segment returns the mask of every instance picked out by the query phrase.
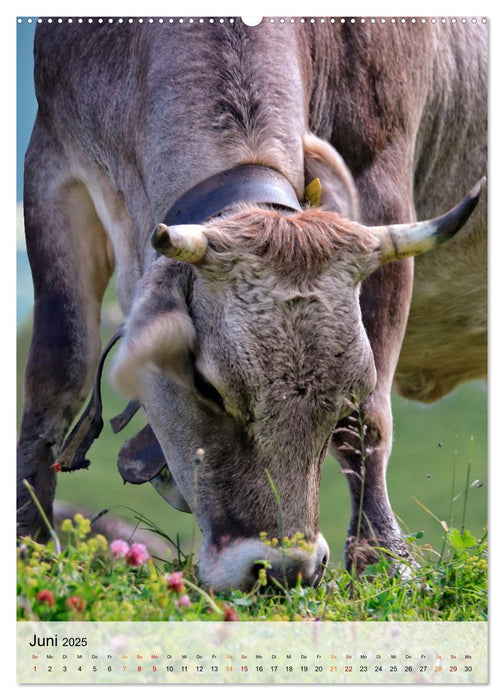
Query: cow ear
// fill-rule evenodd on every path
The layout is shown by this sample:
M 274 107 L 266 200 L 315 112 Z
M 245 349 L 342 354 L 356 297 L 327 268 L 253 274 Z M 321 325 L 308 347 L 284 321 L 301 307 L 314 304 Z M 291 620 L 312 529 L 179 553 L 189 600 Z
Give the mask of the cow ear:
M 310 183 L 315 179 L 320 180 L 321 186 L 320 204 L 348 219 L 354 221 L 359 221 L 359 201 L 356 187 L 351 173 L 340 154 L 329 144 L 310 133 L 306 133 L 303 137 L 303 144 L 305 167 L 305 182 Z
M 123 340 L 114 361 L 111 372 L 111 380 L 118 390 L 125 395 L 132 398 L 140 398 L 142 374 L 149 371 L 167 375 L 179 383 L 188 383 L 190 375 L 190 357 L 195 341 L 195 330 L 187 308 L 187 276 L 168 260 L 160 259 L 153 264 L 133 305 L 125 326 Z

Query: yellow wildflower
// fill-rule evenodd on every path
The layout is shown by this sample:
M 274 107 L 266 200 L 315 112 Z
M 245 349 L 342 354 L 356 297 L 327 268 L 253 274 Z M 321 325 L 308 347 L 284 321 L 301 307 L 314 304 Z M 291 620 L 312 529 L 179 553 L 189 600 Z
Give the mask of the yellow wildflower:
M 261 586 L 266 586 L 267 584 L 266 568 L 261 568 L 258 572 L 258 580 Z
M 99 534 L 94 538 L 98 545 L 98 548 L 102 549 L 106 551 L 108 548 L 108 543 L 106 539 L 103 535 Z
M 62 532 L 72 532 L 74 528 L 71 519 L 68 518 L 62 521 L 61 528 Z
M 89 519 L 84 518 L 82 514 L 77 513 L 74 518 L 77 528 L 78 534 L 82 537 L 86 536 L 91 530 L 91 524 Z

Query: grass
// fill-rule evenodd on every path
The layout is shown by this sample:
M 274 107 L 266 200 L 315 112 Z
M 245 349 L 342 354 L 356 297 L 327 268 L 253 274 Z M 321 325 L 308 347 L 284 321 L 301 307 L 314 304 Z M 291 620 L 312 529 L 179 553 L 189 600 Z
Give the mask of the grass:
M 18 620 L 39 620 L 62 621 L 68 620 L 207 621 L 221 620 L 236 621 L 290 621 L 313 620 L 338 621 L 487 621 L 487 561 L 486 532 L 478 540 L 469 531 L 450 528 L 445 532 L 443 554 L 436 554 L 429 545 L 420 546 L 415 535 L 410 540 L 420 568 L 409 571 L 409 577 L 391 572 L 390 560 L 383 556 L 375 564 L 367 567 L 358 579 L 346 571 L 329 568 L 322 584 L 316 590 L 299 585 L 288 590 L 281 585 L 264 588 L 265 574 L 259 570 L 258 581 L 249 593 L 238 591 L 215 595 L 202 590 L 192 553 L 185 556 L 181 551 L 173 560 L 150 557 L 144 561 L 131 562 L 127 556 L 114 557 L 110 545 L 102 535 L 89 536 L 90 521 L 79 515 L 63 524 L 64 541 L 60 543 L 56 535 L 46 547 L 25 537 L 18 548 Z

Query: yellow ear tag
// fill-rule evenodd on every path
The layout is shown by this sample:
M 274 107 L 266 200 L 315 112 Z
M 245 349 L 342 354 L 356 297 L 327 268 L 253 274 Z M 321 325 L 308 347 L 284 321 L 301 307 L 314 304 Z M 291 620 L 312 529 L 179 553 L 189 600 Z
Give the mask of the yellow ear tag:
M 321 205 L 322 187 L 321 182 L 319 178 L 314 178 L 305 188 L 305 197 L 311 207 L 317 207 Z

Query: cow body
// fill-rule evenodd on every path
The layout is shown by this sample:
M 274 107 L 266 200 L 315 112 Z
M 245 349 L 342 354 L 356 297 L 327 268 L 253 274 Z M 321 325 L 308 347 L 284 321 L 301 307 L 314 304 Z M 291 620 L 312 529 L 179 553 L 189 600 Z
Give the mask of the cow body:
M 115 267 L 119 302 L 128 322 L 116 374 L 126 392 L 139 396 L 182 495 L 193 509 L 206 538 L 200 561 L 204 580 L 215 588 L 250 585 L 251 562 L 268 557 L 257 533 L 292 536 L 299 530 L 313 550 L 300 565 L 308 581 L 317 581 L 329 551 L 318 529 L 318 488 L 321 464 L 335 427 L 331 448 L 348 474 L 353 509 L 347 545 L 349 566 L 367 543 L 379 543 L 401 556 L 409 556 L 386 496 L 385 471 L 393 437 L 389 395 L 395 374 L 399 391 L 414 399 L 435 400 L 461 381 L 485 374 L 485 208 L 481 204 L 457 238 L 417 260 L 412 305 L 413 264 L 410 258 L 367 270 L 357 239 L 350 258 L 339 251 L 339 234 L 330 238 L 331 256 L 317 258 L 311 247 L 322 235 L 314 210 L 296 214 L 291 227 L 310 231 L 297 267 L 261 248 L 239 232 L 245 229 L 266 236 L 272 219 L 282 227 L 285 214 L 246 206 L 208 224 L 210 258 L 200 267 L 156 257 L 148 236 L 177 199 L 199 182 L 240 165 L 258 164 L 282 173 L 302 202 L 306 180 L 321 177 L 325 208 L 370 226 L 425 219 L 450 208 L 485 173 L 486 39 L 485 26 L 268 24 L 249 29 L 238 20 L 224 25 L 42 25 L 36 30 L 35 79 L 39 110 L 26 161 L 25 198 L 26 235 L 35 288 L 34 332 L 26 374 L 24 411 L 19 446 L 19 479 L 29 478 L 50 514 L 56 478 L 50 469 L 65 433 L 89 389 L 100 350 L 99 325 L 101 297 Z M 20 488 L 19 532 L 34 532 L 41 524 Z M 224 402 L 216 411 L 216 395 L 194 397 L 197 371 Z M 199 447 L 206 451 L 197 486 L 189 465 Z M 352 400 L 366 423 L 364 460 L 361 435 L 356 436 Z M 282 519 L 270 484 L 272 480 L 282 503 Z

